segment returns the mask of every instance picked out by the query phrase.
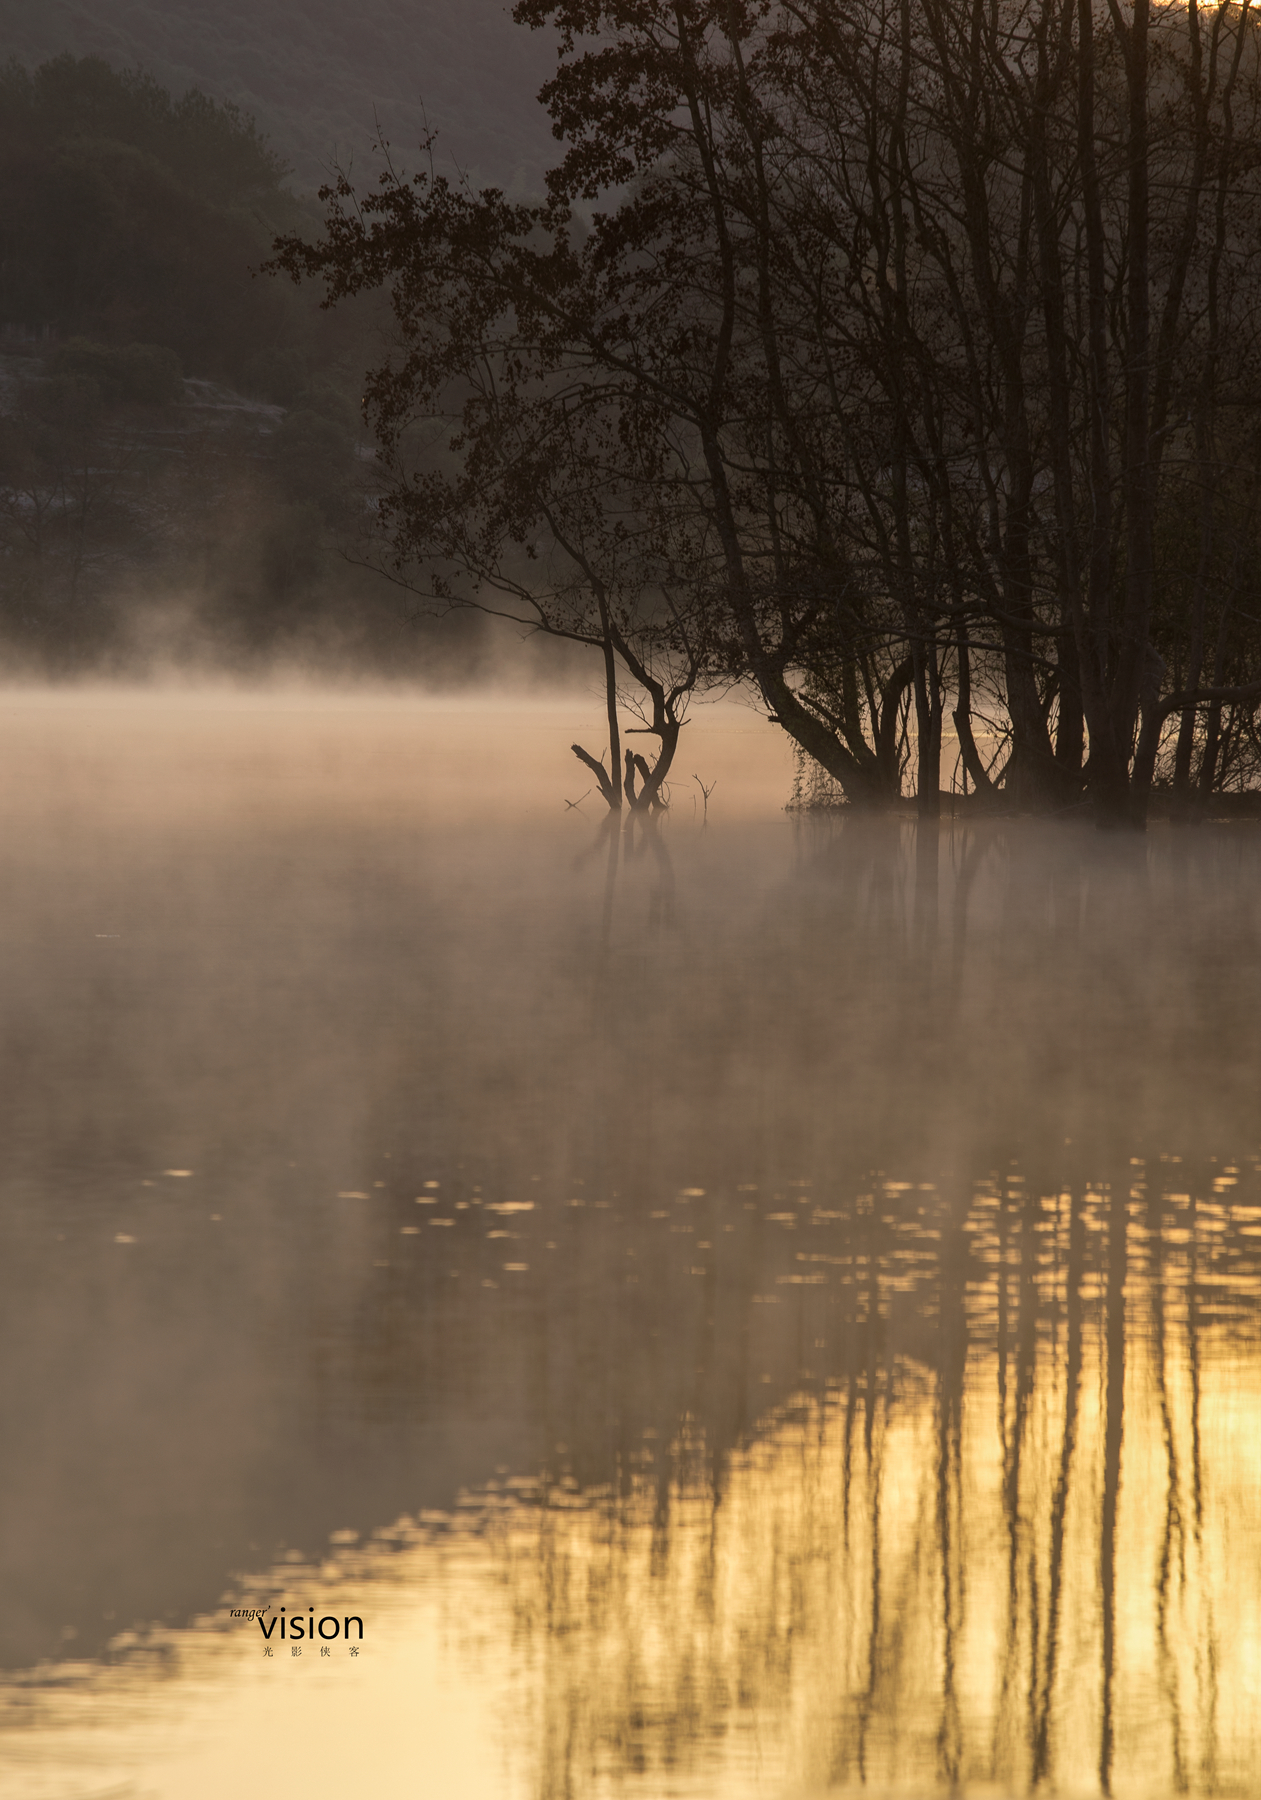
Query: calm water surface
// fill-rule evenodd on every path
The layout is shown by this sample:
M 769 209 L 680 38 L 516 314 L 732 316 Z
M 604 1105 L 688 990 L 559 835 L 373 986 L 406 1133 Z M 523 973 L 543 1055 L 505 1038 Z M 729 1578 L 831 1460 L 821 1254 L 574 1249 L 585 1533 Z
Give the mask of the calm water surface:
M 1243 826 L 1108 842 L 1075 824 L 914 827 L 786 818 L 784 746 L 734 708 L 697 719 L 689 764 L 720 780 L 705 828 L 683 783 L 661 831 L 610 840 L 571 772 L 566 753 L 590 706 L 487 709 L 404 700 L 12 696 L 0 720 L 4 1165 L 0 1172 L 0 1582 L 0 1791 L 21 1800 L 206 1800 L 287 1793 L 484 1800 L 986 1793 L 1246 1794 L 1261 1791 L 1261 838 Z

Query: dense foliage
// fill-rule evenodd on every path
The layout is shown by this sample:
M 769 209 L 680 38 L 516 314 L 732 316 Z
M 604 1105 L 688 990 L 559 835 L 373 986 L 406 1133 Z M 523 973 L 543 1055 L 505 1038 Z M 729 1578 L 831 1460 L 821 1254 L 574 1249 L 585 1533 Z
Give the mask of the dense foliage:
M 988 802 L 1055 810 L 1089 797 L 1102 821 L 1142 823 L 1154 774 L 1168 775 L 1181 799 L 1253 782 L 1260 768 L 1255 495 L 1261 468 L 1256 328 L 1261 312 L 1261 62 L 1251 10 L 1231 4 L 1093 9 L 1087 0 L 951 0 L 726 4 L 715 0 L 521 0 L 519 20 L 559 27 L 563 55 L 545 97 L 568 147 L 538 208 L 387 170 L 374 193 L 335 188 L 324 242 L 282 246 L 291 273 L 323 276 L 332 300 L 378 286 L 390 291 L 403 346 L 369 381 L 369 404 L 395 479 L 387 503 L 397 566 L 444 604 L 506 606 L 543 628 L 604 643 L 636 683 L 752 678 L 777 720 L 856 804 L 898 800 L 908 780 L 930 816 L 946 779 Z
M 549 46 L 516 33 L 501 0 L 364 0 L 354 8 L 319 0 L 152 0 L 0 0 L 0 44 L 31 68 L 63 53 L 101 57 L 115 67 L 143 66 L 174 92 L 193 85 L 214 97 L 229 97 L 255 116 L 294 167 L 298 191 L 313 191 L 326 176 L 334 158 L 360 160 L 370 150 L 378 124 L 398 149 L 408 154 L 429 126 L 440 130 L 442 154 L 484 179 L 539 191 L 551 141 L 547 121 L 534 97 L 549 68 Z
M 193 90 L 177 102 L 143 73 L 117 73 L 99 60 L 61 57 L 30 74 L 13 62 L 0 75 L 0 324 L 119 343 L 160 343 L 177 353 L 190 373 L 245 379 L 263 354 L 282 349 L 300 330 L 300 312 L 252 274 L 272 231 L 299 216 L 283 185 L 284 167 L 247 118 Z

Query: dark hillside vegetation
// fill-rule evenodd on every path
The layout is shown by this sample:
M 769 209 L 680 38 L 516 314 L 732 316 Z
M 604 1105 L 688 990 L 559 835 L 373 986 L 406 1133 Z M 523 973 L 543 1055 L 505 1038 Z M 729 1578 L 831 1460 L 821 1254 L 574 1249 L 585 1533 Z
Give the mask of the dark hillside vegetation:
M 243 382 L 262 376 L 267 358 L 300 343 L 315 309 L 299 306 L 253 273 L 278 225 L 302 216 L 284 185 L 285 167 L 244 115 L 193 90 L 177 101 L 147 75 L 115 71 L 99 60 L 62 56 L 31 73 L 11 62 L 0 77 L 0 324 L 22 335 L 82 336 L 105 343 L 160 343 L 176 353 L 189 373 Z
M 73 338 L 43 358 L 8 354 L 0 359 L 0 667 L 5 675 L 58 676 L 204 664 L 243 671 L 277 659 L 387 669 L 418 654 L 394 604 L 345 561 L 361 533 L 371 468 L 331 394 L 308 396 L 327 408 L 271 406 L 206 380 L 185 380 L 171 350 L 135 344 L 119 349 Z
M 500 0 L 368 0 L 351 10 L 326 0 L 220 0 L 212 7 L 189 0 L 39 0 L 0 0 L 0 42 L 29 68 L 64 53 L 100 56 L 116 68 L 142 66 L 174 93 L 193 86 L 251 112 L 293 167 L 298 189 L 312 191 L 326 178 L 332 159 L 363 158 L 375 140 L 375 119 L 405 161 L 429 126 L 439 131 L 439 152 L 481 181 L 537 191 L 553 149 L 547 118 L 534 97 L 551 70 L 550 39 L 515 28 Z
M 63 673 L 201 656 L 236 667 L 281 654 L 390 667 L 417 654 L 395 603 L 347 563 L 369 518 L 373 459 L 362 445 L 357 396 L 373 309 L 342 318 L 319 312 L 311 297 L 256 273 L 277 230 L 307 216 L 286 185 L 286 166 L 246 115 L 195 90 L 175 99 L 150 76 L 64 55 L 30 73 L 12 62 L 0 74 L 0 647 L 7 670 Z

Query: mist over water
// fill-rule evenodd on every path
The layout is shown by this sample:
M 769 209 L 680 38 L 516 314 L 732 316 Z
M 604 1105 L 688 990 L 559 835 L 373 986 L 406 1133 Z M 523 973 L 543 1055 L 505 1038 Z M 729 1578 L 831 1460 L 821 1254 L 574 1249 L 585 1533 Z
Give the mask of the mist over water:
M 1248 825 L 1108 840 L 1077 824 L 945 822 L 931 839 L 902 821 L 785 815 L 791 764 L 781 739 L 743 707 L 697 709 L 667 816 L 611 835 L 567 746 L 592 734 L 588 701 L 108 691 L 9 694 L 0 705 L 6 1157 L 0 1180 L 3 1481 L 0 1745 L 21 1796 L 263 1794 L 266 1758 L 316 1800 L 366 1777 L 374 1795 L 738 1795 L 870 1791 L 1248 1792 L 1255 1786 L 1261 1605 L 1258 1111 L 1261 1040 L 1261 844 Z M 364 1620 L 362 1653 L 268 1637 L 236 1608 Z M 690 771 L 717 783 L 706 815 Z

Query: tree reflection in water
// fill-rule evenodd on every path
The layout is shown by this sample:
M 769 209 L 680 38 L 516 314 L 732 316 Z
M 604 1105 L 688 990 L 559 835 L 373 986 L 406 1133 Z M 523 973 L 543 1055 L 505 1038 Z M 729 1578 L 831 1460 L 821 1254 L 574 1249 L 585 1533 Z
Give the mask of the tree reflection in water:
M 590 1793 L 627 1776 L 697 1775 L 718 1763 L 735 1775 L 753 1757 L 808 1787 L 998 1784 L 1005 1790 L 1200 1792 L 1246 1790 L 1257 1750 L 1255 1634 L 1261 1603 L 1256 1503 L 1261 1383 L 1250 1338 L 1258 1287 L 1255 1175 L 1226 1195 L 1189 1193 L 1179 1164 L 1117 1170 L 1115 1187 L 1048 1193 L 1016 1172 L 954 1206 L 941 1194 L 890 1183 L 849 1201 L 815 1195 L 796 1235 L 798 1266 L 749 1302 L 790 1312 L 828 1366 L 721 1458 L 693 1417 L 667 1443 L 649 1430 L 605 1484 L 546 1477 L 533 1497 L 499 1495 L 463 1516 L 478 1527 L 480 1581 L 501 1592 L 523 1701 L 510 1738 L 534 1749 L 539 1794 Z
M 583 845 L 548 832 L 407 820 L 402 798 L 367 817 L 356 785 L 334 830 L 323 789 L 250 824 L 234 788 L 219 823 L 84 804 L 79 831 L 43 803 L 9 838 L 14 1018 L 0 1073 L 20 1130 L 3 1173 L 6 1499 L 0 1653 L 24 1695 L 72 1641 L 82 1669 L 127 1657 L 119 1629 L 168 1620 L 170 1665 L 205 1640 L 234 1571 L 265 1570 L 264 1597 L 306 1606 L 344 1563 L 356 1612 L 412 1581 L 443 1594 L 469 1686 L 511 1673 L 506 1753 L 542 1800 L 630 1786 L 734 1795 L 800 1785 L 1224 1791 L 1256 1785 L 1261 1608 L 1256 1071 L 1261 1064 L 1261 889 L 1255 840 L 1226 831 L 1121 843 L 1015 820 L 921 835 L 895 822 L 697 827 L 638 818 Z
M 1255 1335 L 1261 1211 L 1256 1165 L 1148 1149 L 1185 1138 L 1188 1102 L 1227 1106 L 1219 1071 L 1178 1093 L 1165 1049 L 1146 1069 L 1171 1111 L 1156 1134 L 1141 1056 L 1117 1056 L 1118 1034 L 1196 973 L 1168 968 L 1168 932 L 1195 865 L 1176 862 L 1153 882 L 1146 858 L 1040 871 L 1042 888 L 1014 860 L 982 938 L 990 975 L 967 968 L 982 839 L 959 844 L 947 882 L 936 859 L 888 834 L 831 881 L 858 884 L 865 904 L 833 909 L 834 945 L 862 914 L 863 1027 L 874 1036 L 895 1016 L 899 1075 L 879 1096 L 908 1119 L 903 1140 L 854 1116 L 860 1058 L 837 1105 L 852 1133 L 884 1136 L 884 1166 L 858 1184 L 827 1172 L 815 1113 L 813 1175 L 775 1191 L 747 1182 L 675 1199 L 702 1216 L 704 1303 L 689 1309 L 674 1273 L 653 1265 L 676 1363 L 697 1370 L 694 1391 L 640 1368 L 648 1393 L 675 1392 L 676 1424 L 627 1442 L 628 1390 L 608 1397 L 622 1432 L 607 1470 L 567 1409 L 566 1476 L 545 1475 L 536 1499 L 495 1505 L 481 1521 L 531 1683 L 511 1736 L 534 1744 L 540 1794 L 588 1793 L 633 1774 L 664 1780 L 758 1759 L 812 1788 L 909 1782 L 1096 1791 L 1214 1791 L 1248 1784 L 1260 1736 L 1251 1702 L 1261 1588 L 1256 1511 L 1261 1390 Z M 622 1200 L 620 1219 L 581 1214 L 591 1291 L 612 1296 L 629 1255 L 644 1279 L 651 1227 Z M 599 996 L 619 1071 L 634 1004 L 608 963 L 631 955 L 613 924 L 616 862 L 609 862 Z M 791 1339 L 797 1375 L 768 1414 L 745 1404 Z M 960 1172 L 980 1145 L 992 1156 L 1002 1138 L 1034 1151 L 976 1180 Z M 595 1141 L 616 1141 L 622 1180 L 632 1159 L 613 1102 L 593 1107 Z M 654 939 L 673 882 L 662 842 L 646 913 Z M 793 1073 L 800 1079 L 813 1006 L 797 984 Z M 810 906 L 809 879 L 774 923 L 790 942 Z M 997 1049 L 986 1114 L 975 1041 L 988 1029 Z M 1135 982 L 1125 1010 L 1088 996 L 1092 980 Z M 924 1180 L 944 1136 L 955 1172 Z M 1159 976 L 1148 991 L 1121 944 Z M 1044 960 L 1013 965 L 1041 932 Z M 1081 1127 L 1084 1142 L 1056 1134 L 1057 1121 Z M 624 1364 L 606 1343 L 608 1378 Z M 817 1066 L 804 1083 L 817 1107 Z

